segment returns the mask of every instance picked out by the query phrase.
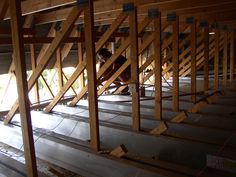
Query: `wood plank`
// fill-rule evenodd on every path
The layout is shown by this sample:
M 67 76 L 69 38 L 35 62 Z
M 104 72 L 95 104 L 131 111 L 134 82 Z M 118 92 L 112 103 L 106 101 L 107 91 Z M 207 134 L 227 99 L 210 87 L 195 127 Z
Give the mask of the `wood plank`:
M 86 66 L 85 60 L 84 62 L 79 63 L 80 68 L 77 67 L 76 70 L 69 80 L 68 84 L 66 84 L 65 88 L 62 88 L 61 90 L 54 99 L 47 107 L 45 110 L 46 112 L 50 112 L 61 98 L 67 91 L 72 84 L 74 83 L 77 78 L 84 70 Z M 109 34 L 111 35 L 117 30 L 118 26 L 115 25 L 116 21 L 114 23 L 107 31 L 99 40 L 97 44 L 96 51 L 96 52 L 100 50 L 110 37 Z M 87 87 L 81 87 L 82 89 L 78 95 L 70 102 L 69 106 L 74 106 L 84 95 L 87 91 Z M 100 70 L 101 71 L 105 72 L 106 66 L 105 64 Z M 83 56 L 82 52 L 79 57 L 82 58 Z M 102 74 L 99 75 L 99 73 L 98 73 L 98 77 L 101 77 Z M 110 62 L 110 66 L 112 63 L 113 62 Z M 124 17 L 122 14 L 121 16 L 124 18 Z M 115 56 L 118 57 L 118 56 L 119 55 Z M 115 57 L 114 60 L 116 59 Z M 108 60 L 111 61 L 113 60 Z M 81 75 L 80 77 L 82 77 Z
M 154 24 L 154 46 L 154 54 L 155 68 L 154 72 L 155 78 L 155 117 L 157 120 L 161 120 L 162 118 L 162 56 L 161 37 L 161 13 L 157 11 L 157 18 L 156 16 L 153 20 Z
M 140 111 L 139 84 L 139 77 L 138 54 L 138 29 L 137 14 L 137 10 L 135 6 L 134 9 L 130 12 L 129 13 L 130 34 L 131 42 L 130 47 L 131 67 L 131 77 L 130 82 L 132 85 L 133 89 L 131 89 L 132 99 L 132 118 L 133 122 L 132 125 L 132 129 L 135 131 L 139 131 L 140 129 Z
M 196 102 L 196 94 L 195 94 L 197 90 L 196 87 L 197 89 L 197 83 L 196 79 L 197 75 L 196 68 L 196 56 L 197 40 L 196 24 L 196 20 L 194 20 L 194 21 L 191 25 L 191 45 L 190 43 L 191 47 L 191 94 L 192 92 L 191 100 L 192 102 Z
M 61 49 L 59 46 L 56 53 L 57 59 L 57 65 L 56 63 L 57 69 L 56 67 L 58 78 L 59 90 L 61 90 L 63 86 L 63 76 L 62 72 L 63 74 L 62 67 L 62 58 Z
M 103 74 L 114 62 L 126 49 L 130 44 L 130 37 L 127 37 L 122 44 L 111 57 L 100 69 L 97 74 L 97 79 L 99 79 Z M 80 92 L 69 104 L 69 106 L 75 106 L 78 101 L 86 94 L 87 90 L 87 86 L 85 86 Z M 138 28 L 138 33 L 140 34 L 150 22 L 151 20 L 149 18 L 145 18 L 144 21 L 139 23 Z
M 30 52 L 31 58 L 32 72 L 34 72 L 36 67 L 37 67 L 36 55 L 35 50 L 35 46 L 34 44 L 30 44 Z M 38 103 L 40 102 L 39 91 L 39 87 L 38 82 L 37 80 L 34 86 L 34 100 L 37 104 Z
M 35 71 L 31 76 L 28 82 L 28 89 L 30 90 L 33 86 L 40 75 L 44 69 L 47 65 L 54 53 L 64 38 L 68 37 L 73 27 L 73 25 L 76 20 L 82 11 L 83 10 L 77 7 L 74 7 L 70 14 L 68 15 L 68 19 L 63 23 L 61 31 L 55 36 L 57 36 L 50 45 L 46 51 L 42 60 L 40 60 Z M 4 121 L 5 123 L 9 123 L 12 118 L 16 112 L 18 108 L 19 105 L 18 102 L 15 102 L 15 103 L 9 112 Z
M 172 97 L 173 101 L 172 102 L 172 110 L 177 112 L 178 110 L 179 112 L 179 18 L 180 17 L 176 16 L 176 19 L 173 23 L 172 21 L 173 33 L 173 44 L 172 42 L 173 54 L 172 58 L 173 66 L 173 80 Z
M 110 85 L 114 82 L 116 78 L 118 78 L 120 74 L 124 71 L 125 71 L 125 70 L 130 64 L 130 59 L 129 59 L 113 74 L 106 82 L 98 91 L 98 95 L 100 96 Z
M 151 33 L 148 37 L 144 39 L 144 40 L 139 48 L 139 55 L 141 56 L 143 51 L 153 42 L 154 38 L 154 33 Z M 153 54 L 152 56 L 149 57 L 144 64 L 139 67 L 139 73 L 143 72 L 144 70 L 145 69 L 153 62 L 154 58 Z M 164 40 L 161 46 L 162 50 L 166 49 L 172 42 L 172 36 L 171 36 L 166 40 Z M 115 94 L 118 94 L 128 86 L 121 86 L 120 88 L 115 91 Z M 162 30 L 163 30 L 169 25 L 165 23 L 164 23 L 161 25 Z M 144 79 L 144 83 L 145 83 L 147 79 L 145 78 L 147 78 L 145 75 Z M 152 18 L 148 18 L 150 22 L 150 20 Z M 163 61 L 163 63 L 165 62 L 167 61 Z M 146 21 L 145 19 L 144 21 Z M 141 24 L 143 24 L 142 22 Z M 139 26 L 141 26 L 140 24 Z
M 0 4 L 0 20 L 1 22 L 4 18 L 8 9 L 9 5 L 9 1 L 7 0 L 2 0 Z
M 4 89 L 3 93 L 4 93 L 1 101 L 2 103 L 2 99 L 3 100 L 6 93 L 10 85 L 11 79 L 15 76 L 14 73 L 14 50 L 13 53 L 11 57 L 12 57 L 12 60 L 10 66 L 8 70 L 8 74 L 10 74 L 9 80 L 8 83 Z M 27 16 L 25 19 L 23 27 L 23 32 L 25 28 L 30 28 L 32 26 L 33 20 L 33 15 L 29 15 L 31 16 Z M 11 33 L 11 30 L 10 31 Z
M 23 25 L 21 21 L 21 10 L 20 1 L 16 0 L 10 0 L 9 3 L 10 12 L 11 16 L 11 24 L 13 40 L 14 48 L 14 61 L 16 68 L 15 70 L 16 74 L 18 97 L 19 102 L 21 103 L 19 106 L 22 130 L 24 148 L 26 165 L 27 176 L 32 177 L 36 177 L 38 176 L 34 144 L 32 126 L 31 120 L 29 100 L 28 96 L 27 79 L 26 68 L 24 48 L 22 28 Z
M 84 59 L 83 56 L 83 50 L 82 43 L 78 43 L 77 46 L 78 50 L 77 48 L 78 56 L 78 63 L 82 63 Z M 80 90 L 85 86 L 84 77 L 84 71 L 79 77 L 79 86 Z M 78 33 L 78 37 L 82 34 Z
M 204 60 L 204 53 L 204 52 L 197 55 L 197 70 L 201 68 L 204 64 L 203 62 Z M 183 74 L 180 75 L 183 77 L 188 76 L 186 75 L 190 74 L 191 70 L 190 69 L 186 70 Z M 212 48 L 210 52 L 210 57 L 211 55 L 210 59 L 214 57 L 214 49 Z M 224 49 L 223 48 L 223 45 L 221 41 L 220 43 L 220 50 Z
M 99 151 L 100 147 L 99 127 L 98 114 L 98 110 L 97 91 L 96 62 L 96 58 L 95 45 L 93 31 L 94 31 L 93 6 L 93 1 L 89 0 L 89 5 L 85 8 L 84 12 L 85 18 L 84 17 L 85 29 L 85 47 L 87 62 L 88 82 L 88 98 L 89 112 L 90 128 L 91 148 L 96 151 Z M 105 42 L 106 41 L 102 41 L 101 43 Z
M 112 24 L 106 32 L 104 33 L 103 38 L 100 39 L 99 41 L 100 41 L 96 46 L 97 50 L 96 51 L 100 50 L 108 39 L 114 32 L 122 23 L 127 17 L 127 14 L 122 12 Z
M 228 66 L 228 33 L 226 30 L 224 33 L 224 42 L 223 57 L 223 86 L 225 87 L 227 86 L 227 82 Z
M 191 57 L 190 55 L 186 58 L 184 58 L 186 54 L 188 54 L 190 50 L 191 47 L 190 46 L 182 52 L 179 57 L 179 61 L 182 61 L 180 60 L 184 59 L 179 65 L 179 69 L 181 69 L 186 63 L 190 61 Z M 173 63 L 170 63 L 168 67 L 164 70 L 163 69 L 162 75 L 166 74 L 172 67 L 173 69 Z M 185 38 L 185 39 L 181 41 L 179 46 L 181 47 L 187 42 L 190 40 L 190 34 L 189 36 Z M 153 75 L 153 71 L 152 71 L 148 73 L 144 79 L 146 81 Z M 204 47 L 203 45 L 199 45 L 197 49 L 197 53 L 199 53 L 202 49 L 203 51 Z M 203 38 L 201 37 L 200 36 L 197 40 L 197 44 L 199 44 L 201 43 Z M 164 63 L 170 60 L 172 56 L 171 54 L 170 56 L 166 58 L 163 62 Z M 179 73 L 179 75 L 182 75 L 183 71 L 184 72 L 183 68 Z M 168 79 L 172 76 L 173 72 L 170 72 L 170 74 L 168 78 L 166 79 Z M 165 42 L 166 41 L 167 41 L 170 39 L 166 40 L 164 40 L 162 47 L 163 49 Z M 186 68 L 190 68 L 190 63 L 189 63 Z M 172 40 L 172 37 L 171 38 Z
M 235 34 L 234 32 L 231 32 L 230 39 L 230 82 L 233 82 L 234 78 L 234 62 L 235 64 L 234 60 L 235 54 L 234 55 L 235 43 L 234 41 L 235 37 L 234 38 Z
M 220 33 L 219 29 L 216 29 L 215 32 L 215 46 L 214 61 L 214 89 L 217 90 L 219 89 L 219 43 Z
M 204 92 L 207 93 L 209 89 L 209 25 L 206 25 L 208 26 L 204 28 Z
M 187 0 L 183 0 L 173 1 L 175 0 L 168 1 L 164 0 L 160 1 L 156 1 L 152 0 L 153 1 L 138 1 L 141 3 L 137 3 L 139 7 L 139 13 L 141 14 L 146 13 L 148 9 L 153 8 L 159 8 L 164 14 L 168 11 L 176 11 L 178 15 L 195 14 L 203 14 L 203 15 L 207 12 L 213 12 L 217 14 L 218 11 L 222 11 L 225 9 L 232 9 L 235 5 L 235 1 L 233 0 L 222 1 L 218 0 L 216 1 L 212 0 L 208 1 L 201 0 L 195 1 Z M 110 0 L 94 1 L 95 11 L 95 16 L 98 18 L 96 20 L 100 22 L 100 24 L 105 24 L 102 22 L 107 21 L 106 25 L 107 24 L 113 21 L 117 16 L 112 15 L 121 12 L 122 4 L 131 1 L 123 0 L 124 1 L 118 0 L 114 1 Z M 70 10 L 71 9 L 67 8 L 68 10 L 61 9 L 61 12 L 55 11 L 51 11 L 51 13 L 46 13 L 41 18 L 40 14 L 38 18 L 40 21 L 40 23 L 45 23 L 52 22 L 56 20 L 65 20 L 66 16 Z M 206 15 L 205 14 L 204 19 L 212 19 Z M 48 2 L 48 8 L 54 8 Z M 220 16 L 214 14 L 215 18 Z M 32 6 L 31 11 L 36 7 Z M 234 19 L 233 17 L 230 19 Z M 214 20 L 217 21 L 217 19 Z
M 62 70 L 63 79 L 64 78 L 67 83 L 68 79 L 68 78 Z M 73 86 L 73 85 L 70 87 L 72 91 L 73 91 L 75 95 L 77 94 Z M 64 85 L 64 84 L 63 83 L 63 85 Z
M 83 72 L 86 66 L 86 62 L 84 60 L 83 62 L 78 64 L 74 72 L 68 80 L 64 85 L 62 89 L 57 94 L 50 103 L 45 109 L 44 112 L 49 113 L 55 106 L 60 100 L 63 96 L 70 88 L 71 86 L 82 72 Z M 82 89 L 83 90 L 85 87 Z

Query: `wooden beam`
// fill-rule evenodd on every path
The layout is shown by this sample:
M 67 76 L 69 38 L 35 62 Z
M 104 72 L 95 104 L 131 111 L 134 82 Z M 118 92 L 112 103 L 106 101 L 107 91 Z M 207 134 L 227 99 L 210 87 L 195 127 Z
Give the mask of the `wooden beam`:
M 10 84 L 12 77 L 16 76 L 12 73 L 14 73 L 14 50 L 13 53 L 11 57 L 12 59 L 8 72 L 8 74 L 10 74 L 9 80 L 8 83 L 4 89 L 3 93 L 4 93 L 1 101 L 2 103 L 2 99 L 3 100 L 6 93 L 10 85 Z M 24 30 L 24 28 L 30 28 L 32 25 L 33 19 L 33 15 L 29 15 L 31 16 L 27 16 L 25 19 L 23 27 L 23 32 Z M 7 30 L 10 31 L 11 33 L 11 30 Z
M 228 33 L 226 30 L 224 33 L 224 42 L 223 57 L 223 86 L 225 87 L 227 86 L 227 82 L 228 66 Z
M 36 55 L 35 50 L 35 46 L 34 44 L 30 44 L 30 50 L 31 58 L 32 72 L 34 72 L 36 67 L 37 67 Z M 34 96 L 35 96 L 34 100 L 37 104 L 38 103 L 40 102 L 39 89 L 38 81 L 37 80 L 34 86 Z
M 234 0 L 219 1 L 221 0 L 213 0 L 207 1 L 201 0 L 195 1 L 187 0 L 183 0 L 173 1 L 175 0 L 168 1 L 164 0 L 158 1 L 153 0 L 151 1 L 144 1 L 140 2 L 134 1 L 138 6 L 138 14 L 142 14 L 146 13 L 148 9 L 153 8 L 158 8 L 163 14 L 169 11 L 176 11 L 178 15 L 194 14 L 199 13 L 204 15 L 204 19 L 208 18 L 205 12 L 213 12 L 218 13 L 218 11 L 226 9 L 231 9 L 236 6 Z M 122 4 L 130 1 L 124 0 L 116 0 L 116 4 L 111 0 L 105 0 L 101 1 L 95 1 L 94 3 L 95 17 L 95 21 L 100 21 L 101 24 L 107 23 L 108 24 L 116 19 L 117 15 L 121 12 Z M 65 9 L 61 9 L 56 11 L 51 11 L 44 14 L 40 13 L 37 18 L 39 23 L 50 23 L 56 21 L 54 20 L 60 21 L 65 19 L 67 14 L 70 10 L 70 8 Z M 51 9 L 56 7 L 52 7 L 55 3 L 49 3 L 47 8 Z M 37 7 L 37 3 L 34 7 L 32 3 L 31 11 Z M 78 23 L 82 23 L 82 17 L 78 22 Z M 233 19 L 235 18 L 230 18 Z
M 173 32 L 173 41 L 172 45 L 173 51 L 172 59 L 173 65 L 173 81 L 172 96 L 173 100 L 172 105 L 172 110 L 177 112 L 178 110 L 179 112 L 179 18 L 177 15 L 176 18 L 174 22 L 172 22 Z
M 113 29 L 117 29 L 127 17 L 127 14 L 125 13 L 121 13 L 117 18 L 112 24 L 109 29 L 109 30 L 106 31 L 103 36 L 107 36 L 109 37 L 113 34 L 115 30 Z M 108 39 L 104 37 L 104 38 L 101 39 L 99 43 L 98 43 L 96 47 L 97 49 L 101 49 L 107 40 Z
M 32 29 L 31 27 L 32 23 L 33 20 L 31 18 L 35 17 L 32 15 L 28 15 L 30 16 L 26 16 L 25 22 L 23 26 L 24 26 L 22 33 L 23 31 L 23 35 L 35 35 L 35 29 Z M 11 28 L 4 28 L 4 27 L 0 29 L 0 34 L 7 35 L 11 35 Z M 28 22 L 32 22 L 30 24 L 26 24 L 27 20 Z M 27 26 L 29 27 L 24 27 Z M 10 41 L 9 42 L 10 44 Z
M 98 91 L 98 95 L 100 95 L 114 82 L 116 78 L 118 78 L 120 74 L 124 71 L 125 71 L 125 70 L 130 64 L 130 59 L 128 59 L 114 74 L 110 77 L 102 87 L 102 89 L 101 87 Z
M 97 74 L 97 79 L 99 79 L 103 74 L 114 62 L 127 48 L 130 44 L 130 37 L 127 37 L 122 44 L 111 57 L 100 69 Z M 78 101 L 82 98 L 87 91 L 87 86 L 85 86 L 81 91 L 69 104 L 69 106 L 75 106 Z M 140 34 L 145 28 L 149 23 L 151 20 L 149 18 L 145 18 L 144 21 L 140 22 L 138 26 L 138 34 Z M 109 38 L 110 37 L 104 36 L 105 37 Z M 98 51 L 98 49 L 95 50 Z
M 56 55 L 57 57 L 57 65 L 56 63 L 57 68 L 58 82 L 59 86 L 59 90 L 61 90 L 63 86 L 63 76 L 62 72 L 63 74 L 62 67 L 62 58 L 61 49 L 62 48 L 58 47 Z
M 97 91 L 96 62 L 95 45 L 93 32 L 94 28 L 93 9 L 93 0 L 88 0 L 89 3 L 87 7 L 86 6 L 84 11 L 85 19 L 84 17 L 85 29 L 85 46 L 87 62 L 88 80 L 88 98 L 89 112 L 90 126 L 91 148 L 99 152 L 100 146 L 99 130 L 98 111 Z
M 154 72 L 155 78 L 155 117 L 157 120 L 161 120 L 162 118 L 162 56 L 161 37 L 161 13 L 157 11 L 157 18 L 156 16 L 153 20 L 154 24 L 154 54 L 155 68 Z
M 192 92 L 191 100 L 194 102 L 196 102 L 196 94 L 195 94 L 197 90 L 196 87 L 197 89 L 197 83 L 196 79 L 197 75 L 196 68 L 196 56 L 197 40 L 196 24 L 196 20 L 194 20 L 194 21 L 191 25 L 191 45 L 190 43 L 191 47 L 191 94 Z
M 182 52 L 179 56 L 179 61 L 183 60 L 179 65 L 179 69 L 181 69 L 186 63 L 190 61 L 191 57 L 190 55 L 186 58 L 185 59 L 185 55 L 189 53 L 191 48 L 190 46 Z M 169 37 L 166 41 L 165 39 L 162 45 L 162 50 L 164 50 L 172 41 L 172 37 Z M 189 41 L 191 36 L 190 35 L 184 39 L 180 42 L 179 48 L 181 48 L 185 43 Z M 162 75 L 166 74 L 172 67 L 173 69 L 173 63 L 170 63 L 168 67 L 164 70 L 163 69 Z M 151 61 L 150 60 L 146 60 L 148 61 L 139 69 L 145 69 L 149 64 L 150 66 Z M 144 80 L 146 81 L 153 75 L 153 71 L 150 71 L 148 75 L 147 74 Z M 204 47 L 205 46 L 201 45 L 197 48 L 197 53 L 199 53 Z M 171 54 L 170 56 L 166 57 L 164 61 L 162 62 L 164 63 L 170 60 L 172 56 Z M 197 45 L 202 42 L 202 37 L 199 37 L 197 40 Z M 167 79 L 172 76 L 173 72 L 170 72 L 170 74 L 168 78 Z M 180 76 L 181 74 L 184 70 L 181 70 L 179 73 Z M 187 66 L 190 68 L 190 62 Z M 171 39 L 171 41 L 168 40 Z M 151 60 L 151 57 L 150 58 Z
M 1 22 L 4 18 L 4 16 L 5 16 L 9 6 L 9 0 L 2 0 L 0 3 L 0 20 Z
M 215 47 L 214 62 L 214 89 L 217 90 L 219 89 L 219 51 L 220 53 L 219 48 L 220 33 L 219 29 L 216 29 L 215 32 Z
M 77 46 L 78 50 L 77 48 L 78 56 L 78 63 L 82 63 L 84 59 L 83 58 L 83 50 L 82 43 L 78 43 Z M 84 77 L 84 71 L 79 77 L 79 86 L 80 90 L 85 86 Z M 78 37 L 79 36 L 82 34 L 78 33 Z
M 204 92 L 207 93 L 209 89 L 209 26 L 208 23 L 206 27 L 204 27 Z
M 72 84 L 74 83 L 77 78 L 84 70 L 86 66 L 86 63 L 84 59 L 83 62 L 78 65 L 74 73 L 63 88 L 62 89 L 56 96 L 50 104 L 46 107 L 45 112 L 49 112 L 54 108 L 57 103 L 61 98 L 67 91 Z M 108 41 L 110 37 L 108 34 L 112 34 L 117 30 L 118 26 L 116 28 L 116 25 L 112 25 L 107 31 L 99 40 L 97 44 L 96 51 L 96 52 L 99 51 L 102 46 Z M 87 91 L 87 86 L 86 86 L 84 87 L 83 87 L 79 94 L 70 102 L 69 106 L 74 106 L 84 95 Z M 106 71 L 101 69 L 105 69 L 106 65 L 100 69 L 100 71 L 104 72 Z M 98 77 L 101 77 L 102 74 L 99 75 L 99 73 L 98 73 Z M 113 22 L 116 23 L 116 22 L 117 21 Z M 118 56 L 119 55 L 115 56 L 118 57 Z M 111 61 L 113 60 L 108 60 Z M 122 51 L 123 53 L 123 50 Z M 81 55 L 82 57 L 82 54 Z M 112 62 L 111 63 L 112 65 Z
M 68 81 L 68 78 L 63 71 L 62 69 L 62 74 L 66 82 Z M 72 84 L 71 89 L 74 93 L 76 95 L 77 94 Z M 64 86 L 64 83 L 63 84 Z
M 197 60 L 197 70 L 203 67 L 204 63 L 204 51 L 202 54 L 202 51 L 199 55 L 198 53 Z M 184 77 L 187 76 L 189 73 L 190 75 L 191 70 L 189 69 L 188 69 L 182 74 L 180 75 Z M 211 55 L 210 59 L 214 57 L 214 49 L 212 48 L 210 52 L 210 57 Z M 220 43 L 220 50 L 224 49 L 223 48 L 223 45 L 221 41 Z
M 234 63 L 235 57 L 234 51 L 235 49 L 235 43 L 234 45 L 235 41 L 234 43 L 235 37 L 235 33 L 233 32 L 231 32 L 230 39 L 230 82 L 233 82 L 234 78 L 234 65 L 235 61 Z
M 36 161 L 34 144 L 32 126 L 31 120 L 29 100 L 28 95 L 27 80 L 26 69 L 24 48 L 22 28 L 21 15 L 21 10 L 20 1 L 16 0 L 10 0 L 9 3 L 11 18 L 11 24 L 13 40 L 14 48 L 14 61 L 16 68 L 16 75 L 18 95 L 18 100 L 20 103 L 19 107 L 21 120 L 23 140 L 25 156 L 27 176 L 30 177 L 38 177 Z
M 132 84 L 131 95 L 132 93 L 132 121 L 133 119 L 132 129 L 135 131 L 139 131 L 140 129 L 140 109 L 139 90 L 139 77 L 138 54 L 138 37 L 137 10 L 135 6 L 134 5 L 134 9 L 130 12 L 129 13 L 130 34 L 131 43 L 130 46 L 131 68 L 131 77 L 130 84 Z
M 40 75 L 49 62 L 54 53 L 63 40 L 64 39 L 69 35 L 73 27 L 73 25 L 76 20 L 82 11 L 82 8 L 74 7 L 70 14 L 68 15 L 68 19 L 63 23 L 61 31 L 55 36 L 57 36 L 52 42 L 46 51 L 42 60 L 40 60 L 35 71 L 31 76 L 28 82 L 28 89 L 30 90 L 33 86 Z M 18 108 L 19 105 L 18 102 L 15 102 L 15 103 L 11 109 L 6 117 L 5 122 L 5 123 L 9 123 L 13 116 L 16 112 Z

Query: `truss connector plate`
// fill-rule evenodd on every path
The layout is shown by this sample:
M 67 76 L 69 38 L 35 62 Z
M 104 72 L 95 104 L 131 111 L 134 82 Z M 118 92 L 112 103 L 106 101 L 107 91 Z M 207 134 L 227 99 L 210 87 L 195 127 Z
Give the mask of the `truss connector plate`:
M 176 21 L 177 17 L 176 12 L 170 12 L 172 13 L 168 13 L 167 16 L 167 21 L 170 22 Z
M 123 12 L 132 12 L 135 8 L 134 3 L 127 3 L 123 4 Z
M 79 7 L 83 7 L 89 5 L 89 0 L 77 0 L 77 6 Z
M 200 23 L 200 27 L 204 27 L 205 28 L 209 26 L 209 23 L 206 21 L 201 21 Z
M 195 18 L 193 17 L 187 17 L 186 19 L 186 23 L 189 24 L 193 24 L 195 22 Z
M 155 18 L 159 17 L 160 11 L 157 9 L 149 9 L 148 12 L 148 17 L 151 18 Z

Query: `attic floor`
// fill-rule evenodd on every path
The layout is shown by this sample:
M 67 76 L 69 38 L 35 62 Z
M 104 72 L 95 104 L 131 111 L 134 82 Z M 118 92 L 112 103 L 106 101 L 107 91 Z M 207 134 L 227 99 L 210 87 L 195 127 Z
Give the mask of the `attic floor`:
M 161 121 L 155 120 L 154 113 L 154 100 L 150 98 L 153 94 L 153 87 L 146 88 L 146 97 L 141 97 L 141 132 L 132 132 L 131 127 L 132 122 L 131 115 L 131 97 L 118 95 L 106 95 L 99 97 L 100 140 L 102 149 L 107 150 L 113 149 L 123 143 L 128 150 L 127 154 L 122 160 L 103 154 L 97 154 L 89 149 L 90 134 L 89 136 L 89 121 L 87 100 L 83 100 L 78 103 L 76 107 L 68 107 L 64 105 L 57 105 L 51 114 L 46 114 L 42 111 L 31 111 L 32 123 L 34 128 L 35 144 L 37 157 L 51 163 L 65 168 L 75 173 L 85 176 L 126 176 L 127 173 L 131 176 L 196 176 L 201 172 L 201 176 L 235 176 L 235 166 L 218 166 L 213 161 L 209 161 L 217 157 L 218 162 L 221 157 L 230 164 L 235 164 L 236 156 L 236 137 L 235 133 L 236 121 L 236 95 L 235 82 L 226 90 L 224 90 L 225 95 L 220 95 L 216 103 L 208 104 L 201 109 L 199 113 L 189 113 L 186 119 L 181 123 L 174 123 L 169 120 L 180 114 L 171 110 L 171 90 L 170 85 L 164 85 L 163 89 L 165 98 L 163 101 L 163 119 L 166 123 L 168 128 L 162 135 L 157 136 L 147 133 L 159 125 Z M 19 127 L 20 123 L 19 115 L 16 115 L 13 120 L 13 126 L 9 127 L 1 125 L 0 141 L 13 147 L 22 150 L 22 143 L 21 132 Z M 185 111 L 195 106 L 190 100 L 190 95 L 180 97 L 180 110 Z M 180 90 L 182 94 L 189 93 L 189 78 L 180 79 Z M 202 85 L 202 80 L 198 79 L 198 91 L 201 91 Z M 205 95 L 198 95 L 198 99 L 202 99 Z

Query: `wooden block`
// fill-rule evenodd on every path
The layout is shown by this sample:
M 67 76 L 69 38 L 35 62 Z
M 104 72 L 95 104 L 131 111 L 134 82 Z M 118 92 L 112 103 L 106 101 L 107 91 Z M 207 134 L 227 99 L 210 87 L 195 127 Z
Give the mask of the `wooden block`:
M 159 126 L 151 130 L 149 133 L 155 135 L 160 135 L 168 129 L 168 128 L 165 122 L 162 121 L 159 125 Z
M 182 112 L 172 119 L 171 122 L 180 123 L 184 121 L 188 116 L 186 111 L 182 111 Z
M 202 109 L 206 104 L 207 106 L 207 102 L 205 101 L 201 101 L 199 102 L 192 107 L 192 108 L 187 111 L 190 113 L 196 113 L 200 111 L 200 109 Z
M 206 99 L 207 103 L 210 104 L 217 102 L 218 98 L 218 94 L 213 94 L 215 95 L 210 96 L 207 98 Z
M 115 156 L 119 158 L 120 158 L 125 155 L 128 151 L 125 146 L 125 145 L 122 144 L 110 152 L 110 155 Z

